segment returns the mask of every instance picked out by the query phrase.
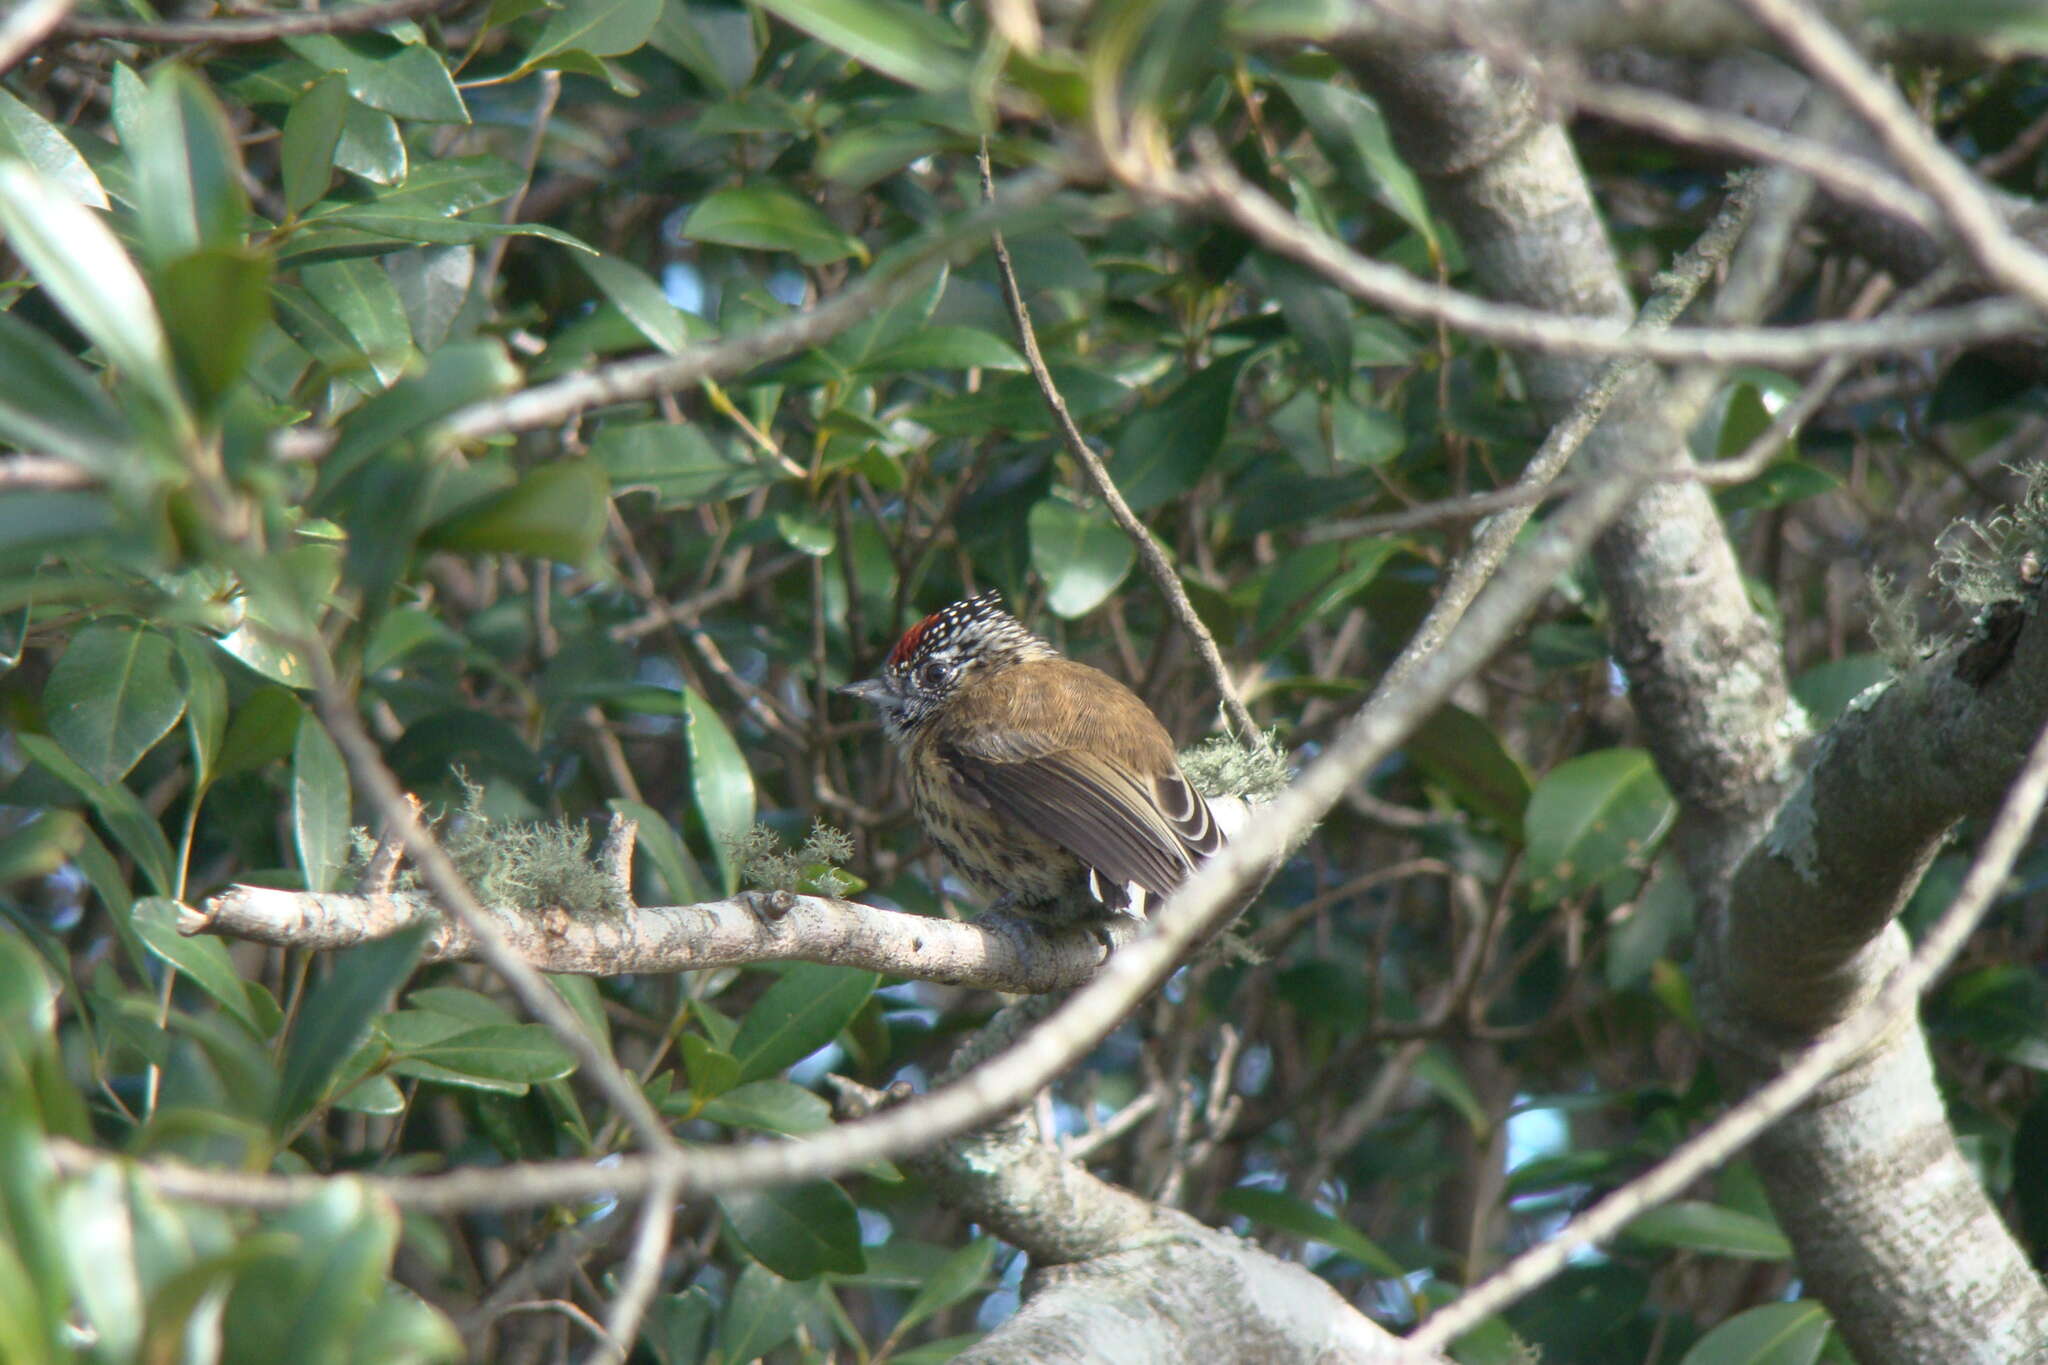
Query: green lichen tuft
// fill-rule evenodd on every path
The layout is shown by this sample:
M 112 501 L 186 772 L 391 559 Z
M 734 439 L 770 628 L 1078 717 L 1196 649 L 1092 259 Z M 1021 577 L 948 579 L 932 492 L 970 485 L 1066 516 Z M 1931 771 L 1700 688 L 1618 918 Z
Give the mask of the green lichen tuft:
M 1958 604 L 1977 612 L 1994 603 L 2019 598 L 2031 600 L 2042 576 L 2044 560 L 2048 560 L 2048 460 L 2014 471 L 2026 481 L 2021 499 L 1981 523 L 1963 518 L 1951 523 L 1938 540 L 1932 574 Z
M 1915 604 L 1910 595 L 1900 590 L 1892 576 L 1874 567 L 1867 576 L 1866 585 L 1872 611 L 1870 630 L 1873 642 L 1894 674 L 1902 674 L 1916 664 L 1927 652 L 1927 643 L 1919 633 Z
M 590 859 L 591 832 L 583 824 L 565 819 L 545 822 L 504 822 L 494 820 L 482 811 L 483 789 L 458 772 L 464 795 L 460 807 L 428 817 L 427 825 L 481 903 L 494 908 L 519 911 L 555 906 L 574 914 L 607 913 L 611 907 L 607 878 Z M 352 830 L 351 875 L 360 878 L 374 853 L 376 841 L 365 828 Z M 417 891 L 421 886 L 416 871 L 402 867 L 392 884 L 397 891 Z
M 864 889 L 866 882 L 838 866 L 852 858 L 855 849 L 851 836 L 818 820 L 813 825 L 803 845 L 793 852 L 785 848 L 774 829 L 758 823 L 746 832 L 726 839 L 725 847 L 742 880 L 757 889 L 843 898 Z
M 1288 785 L 1291 773 L 1275 731 L 1262 746 L 1247 745 L 1229 736 L 1212 737 L 1188 748 L 1179 755 L 1180 764 L 1191 785 L 1205 797 L 1236 796 L 1254 804 L 1269 801 Z

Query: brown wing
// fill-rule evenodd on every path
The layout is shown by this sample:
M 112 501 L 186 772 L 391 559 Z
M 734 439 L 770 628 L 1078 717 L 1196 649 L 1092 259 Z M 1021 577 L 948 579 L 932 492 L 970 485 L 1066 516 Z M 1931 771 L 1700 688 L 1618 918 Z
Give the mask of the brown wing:
M 1065 848 L 1103 879 L 1121 888 L 1131 884 L 1161 898 L 1177 887 L 1195 860 L 1214 851 L 1222 841 L 1208 807 L 1180 773 L 1169 737 L 1138 699 L 1105 674 L 1068 660 L 1047 660 L 1025 671 L 1024 683 L 987 694 L 975 722 L 939 736 L 941 753 L 970 798 Z M 1105 898 L 1117 904 L 1121 891 Z

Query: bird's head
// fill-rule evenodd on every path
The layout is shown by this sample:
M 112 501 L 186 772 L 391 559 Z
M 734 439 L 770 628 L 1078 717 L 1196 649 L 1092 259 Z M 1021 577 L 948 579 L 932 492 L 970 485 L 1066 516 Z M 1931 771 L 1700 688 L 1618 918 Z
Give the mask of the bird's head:
M 918 730 L 975 677 L 1020 661 L 1054 655 L 1055 651 L 1004 609 L 999 591 L 990 590 L 952 604 L 923 619 L 899 638 L 878 675 L 838 689 L 877 708 L 885 735 L 901 742 Z

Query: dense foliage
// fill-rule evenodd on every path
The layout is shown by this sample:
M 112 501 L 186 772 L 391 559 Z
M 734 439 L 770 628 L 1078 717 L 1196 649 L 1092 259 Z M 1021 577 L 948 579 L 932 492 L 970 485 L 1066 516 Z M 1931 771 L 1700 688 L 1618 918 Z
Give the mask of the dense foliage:
M 1035 54 L 1005 41 L 981 7 L 864 0 L 502 0 L 438 7 L 380 29 L 222 44 L 52 35 L 0 82 L 0 440 L 18 452 L 0 507 L 0 1359 L 436 1360 L 461 1349 L 582 1354 L 615 1289 L 631 1211 L 610 1205 L 406 1215 L 354 1183 L 274 1213 L 166 1199 L 106 1166 L 57 1179 L 45 1137 L 225 1170 L 389 1173 L 622 1151 L 634 1139 L 561 1043 L 478 964 L 416 965 L 412 935 L 328 956 L 179 934 L 178 911 L 235 883 L 345 890 L 379 820 L 311 699 L 327 670 L 491 904 L 608 911 L 573 885 L 609 812 L 638 819 L 641 903 L 701 902 L 762 879 L 941 915 L 973 912 L 951 894 L 870 720 L 834 693 L 925 611 L 989 585 L 1064 649 L 1132 682 L 1183 743 L 1217 731 L 1219 694 L 1122 533 L 1059 443 L 1006 311 L 985 228 L 1002 227 L 1055 381 L 1125 495 L 1163 541 L 1254 712 L 1297 760 L 1315 755 L 1417 622 L 1470 521 L 1372 535 L 1360 519 L 1510 481 L 1541 438 L 1509 352 L 1369 308 L 1227 227 L 1129 195 L 1090 170 L 1084 140 L 1102 105 L 1217 138 L 1240 172 L 1372 256 L 1456 284 L 1465 264 L 1354 82 L 1321 51 L 1271 39 L 1273 15 L 1179 2 L 1058 13 Z M 1222 948 L 1198 958 L 1040 1104 L 1042 1123 L 1110 1179 L 1300 1258 L 1394 1328 L 1676 1143 L 1728 1099 L 1701 1053 L 1687 973 L 1692 898 L 1660 844 L 1675 813 L 1609 657 L 1606 608 L 1589 573 L 1560 580 L 1540 618 L 1318 829 Z M 1889 670 L 1868 630 L 1871 568 L 1918 592 L 1945 526 L 2016 497 L 2005 463 L 2039 440 L 2038 383 L 1995 354 L 1871 360 L 1762 476 L 1717 493 L 1756 604 L 1774 623 L 1816 729 Z M 886 1163 L 845 1179 L 686 1204 L 638 1360 L 939 1360 L 1015 1306 L 1023 1262 Z M 811 1131 L 831 1122 L 821 1074 L 924 1083 L 1000 1002 L 991 994 L 800 962 L 679 975 L 556 978 L 567 1001 L 692 1143 Z M 1506 1324 L 1557 1361 L 1813 1359 L 1829 1329 L 1741 1160 L 1512 1309 Z M 1931 1011 L 1954 1121 L 1992 1194 L 2048 1247 L 2048 989 L 2040 853 Z M 1578 129 L 1619 250 L 1644 291 L 1721 205 L 1726 166 L 1591 123 Z M 718 362 L 668 394 L 525 418 L 511 396 L 635 352 L 681 355 L 778 326 L 867 278 L 884 284 L 835 334 Z M 2039 63 L 1920 79 L 1945 132 L 1992 154 L 2042 114 Z M 1840 315 L 1873 269 L 1815 236 L 1797 246 L 1776 320 Z M 1692 438 L 1702 459 L 1740 451 L 1802 379 L 1736 370 Z M 499 1281 L 580 1222 L 583 1267 L 516 1296 L 581 1308 L 473 1317 Z M 981 141 L 1020 202 L 989 219 L 975 160 Z M 1968 611 L 1937 591 L 1915 608 L 1927 630 L 1962 630 Z M 2005 168 L 2012 192 L 2048 189 L 2039 152 Z M 1964 855 L 1940 861 L 1921 896 L 1937 908 Z

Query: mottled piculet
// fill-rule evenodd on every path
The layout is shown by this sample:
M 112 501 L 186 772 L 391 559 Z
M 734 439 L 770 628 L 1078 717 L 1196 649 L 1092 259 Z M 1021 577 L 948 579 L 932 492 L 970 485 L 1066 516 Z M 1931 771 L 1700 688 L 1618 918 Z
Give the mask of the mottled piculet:
M 1247 808 L 1235 798 L 1204 799 L 1185 778 L 1165 727 L 1129 688 L 1095 668 L 1066 659 L 1007 612 L 992 590 L 947 606 L 904 633 L 877 676 L 841 689 L 877 708 L 884 733 L 904 754 L 916 814 L 939 851 L 972 889 L 998 906 L 1053 922 L 1083 922 L 1116 913 L 1142 917 L 1241 824 Z

